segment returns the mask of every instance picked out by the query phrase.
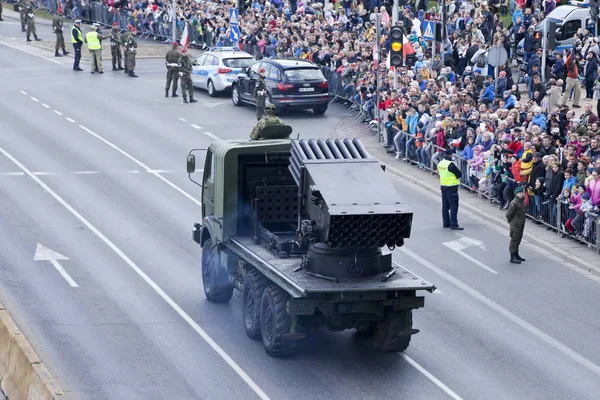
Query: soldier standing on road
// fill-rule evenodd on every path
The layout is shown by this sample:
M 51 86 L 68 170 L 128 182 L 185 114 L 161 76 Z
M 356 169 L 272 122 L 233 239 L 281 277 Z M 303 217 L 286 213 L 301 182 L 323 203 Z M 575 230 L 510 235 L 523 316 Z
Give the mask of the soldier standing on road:
M 102 57 L 101 53 L 102 49 L 101 40 L 106 38 L 109 36 L 104 36 L 98 33 L 96 26 L 91 26 L 90 31 L 85 36 L 84 41 L 88 44 L 88 48 L 90 53 L 91 63 L 91 73 L 94 74 L 96 69 L 100 74 L 103 74 L 102 61 Z
M 458 167 L 453 163 L 452 158 L 454 153 L 453 149 L 450 148 L 445 150 L 445 157 L 438 165 L 442 197 L 442 207 L 443 227 L 452 229 L 453 230 L 463 230 L 463 228 L 459 226 L 457 217 L 459 205 L 459 196 L 458 191 L 460 184 L 460 179 L 462 175 Z
M 122 35 L 121 40 L 121 44 L 123 45 L 124 49 L 124 60 L 123 60 L 125 68 L 124 71 L 125 74 L 128 74 L 129 72 L 127 69 L 128 62 L 129 56 L 129 52 L 127 47 L 127 43 L 131 34 L 131 30 L 133 29 L 132 25 L 128 25 L 128 29 L 126 33 Z
M 35 14 L 34 12 L 31 4 L 30 3 L 27 7 L 26 12 L 26 19 L 27 29 L 26 34 L 27 38 L 27 42 L 31 42 L 31 41 L 30 37 L 32 33 L 36 41 L 42 41 L 37 36 L 35 24 Z
M 264 114 L 267 95 L 265 76 L 265 69 L 261 68 L 259 72 L 259 78 L 256 82 L 255 87 L 254 96 L 256 100 L 256 117 L 259 122 Z
M 511 263 L 520 264 L 521 262 L 526 260 L 519 255 L 519 246 L 523 236 L 526 217 L 526 210 L 527 208 L 524 201 L 525 193 L 523 186 L 519 186 L 514 190 L 515 197 L 510 204 L 506 216 L 507 220 L 510 225 L 510 242 L 509 249 L 511 257 L 510 260 Z
M 53 19 L 52 24 L 52 28 L 56 36 L 55 53 L 55 57 L 61 57 L 70 53 L 65 50 L 65 44 L 63 32 L 63 10 L 60 6 L 58 9 L 58 13 Z M 59 52 L 59 49 L 62 49 L 62 56 Z
M 136 59 L 137 47 L 138 45 L 136 40 L 137 30 L 133 27 L 129 36 L 127 40 L 126 48 L 129 53 L 127 60 L 126 68 L 130 77 L 138 77 L 134 72 L 136 65 Z
M 110 35 L 111 50 L 112 64 L 112 71 L 125 70 L 122 66 L 121 42 L 121 36 L 119 30 L 118 23 L 114 22 L 112 25 L 112 29 Z
M 166 60 L 167 73 L 165 91 L 165 97 L 169 97 L 169 91 L 172 82 L 172 97 L 179 97 L 176 93 L 179 76 L 179 62 L 180 54 L 177 49 L 179 45 L 176 41 L 172 45 L 172 49 L 168 51 L 165 58 Z
M 27 8 L 24 3 L 24 0 L 18 2 L 17 5 L 18 10 L 20 14 L 21 28 L 22 32 L 26 32 L 26 22 Z
M 285 124 L 281 119 L 274 115 L 276 108 L 273 104 L 269 104 L 265 106 L 266 117 L 260 120 L 256 125 L 250 134 L 250 138 L 253 140 L 257 140 L 261 138 L 262 129 L 268 126 L 284 126 Z
M 81 50 L 83 42 L 83 37 L 80 26 L 82 20 L 75 20 L 74 25 L 71 29 L 71 40 L 73 45 L 74 51 L 74 58 L 73 71 L 83 71 L 79 65 L 81 57 Z
M 178 63 L 178 68 L 180 77 L 181 87 L 183 99 L 183 103 L 188 103 L 187 96 L 188 92 L 190 97 L 189 103 L 194 103 L 198 101 L 193 98 L 194 88 L 193 83 L 191 78 L 192 68 L 192 63 L 187 55 L 187 51 L 185 47 L 181 49 L 181 54 Z

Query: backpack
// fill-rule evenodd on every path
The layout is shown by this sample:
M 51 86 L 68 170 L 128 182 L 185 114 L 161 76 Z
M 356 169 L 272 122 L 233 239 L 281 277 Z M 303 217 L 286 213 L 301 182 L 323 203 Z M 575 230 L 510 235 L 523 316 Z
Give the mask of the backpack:
M 478 56 L 476 60 L 476 66 L 480 68 L 482 68 L 486 67 L 487 63 L 487 59 L 484 52 L 481 52 Z

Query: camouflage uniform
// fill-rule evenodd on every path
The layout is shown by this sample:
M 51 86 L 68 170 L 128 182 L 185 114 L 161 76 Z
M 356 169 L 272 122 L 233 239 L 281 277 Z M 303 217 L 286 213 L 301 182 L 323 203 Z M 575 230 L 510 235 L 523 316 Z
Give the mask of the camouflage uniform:
M 25 2 L 20 1 L 17 5 L 20 14 L 21 28 L 22 32 L 26 32 L 26 22 L 27 8 L 24 3 Z
M 120 32 L 118 27 L 113 26 L 110 35 L 111 53 L 112 59 L 112 63 L 113 71 L 118 70 L 123 70 L 122 63 L 122 55 L 120 45 L 121 47 L 122 40 Z
M 260 121 L 265 111 L 265 107 L 267 95 L 265 77 L 261 75 L 257 81 L 256 81 L 254 94 L 256 101 L 256 117 L 258 121 Z
M 179 65 L 180 53 L 176 50 L 177 46 L 174 44 L 172 49 L 168 51 L 165 57 L 167 70 L 166 82 L 165 91 L 165 97 L 168 97 L 168 92 L 172 84 L 172 97 L 178 97 L 178 95 L 176 94 L 179 77 Z
M 510 204 L 506 216 L 510 226 L 510 242 L 509 249 L 511 256 L 511 262 L 514 256 L 521 261 L 525 261 L 518 254 L 519 250 L 519 246 L 522 239 L 525 225 L 527 208 L 523 199 L 516 195 Z M 522 190 L 522 187 L 518 188 Z
M 267 116 L 260 120 L 256 125 L 250 134 L 250 138 L 253 140 L 257 140 L 261 138 L 261 133 L 262 129 L 268 126 L 281 126 L 286 125 L 281 119 L 274 115 L 270 112 L 268 112 Z
M 40 41 L 40 40 L 37 36 L 35 24 L 35 14 L 33 10 L 31 5 L 29 5 L 25 11 L 26 11 L 26 18 L 27 32 L 26 30 L 27 41 L 31 41 L 30 37 L 32 33 L 36 41 Z
M 123 61 L 125 67 L 124 72 L 124 73 L 128 73 L 129 72 L 127 68 L 129 59 L 130 53 L 127 46 L 127 43 L 131 34 L 130 30 L 126 32 L 126 33 L 121 36 L 121 43 L 124 47 L 123 56 L 124 54 Z
M 184 103 L 188 103 L 186 90 L 188 93 L 189 91 L 190 103 L 198 102 L 193 97 L 194 90 L 193 83 L 191 78 L 192 68 L 192 63 L 188 56 L 183 52 L 180 57 L 178 63 L 178 68 L 180 77 L 182 94 Z
M 62 14 L 57 14 L 53 19 L 52 24 L 52 28 L 56 36 L 55 52 L 55 56 L 60 57 L 62 56 L 59 53 L 59 49 L 62 49 L 63 56 L 69 54 L 65 48 L 65 44 L 63 32 L 63 19 Z
M 137 47 L 136 32 L 134 29 L 127 40 L 126 49 L 129 53 L 126 63 L 126 68 L 128 72 L 130 77 L 137 77 L 134 72 L 136 64 L 136 58 Z

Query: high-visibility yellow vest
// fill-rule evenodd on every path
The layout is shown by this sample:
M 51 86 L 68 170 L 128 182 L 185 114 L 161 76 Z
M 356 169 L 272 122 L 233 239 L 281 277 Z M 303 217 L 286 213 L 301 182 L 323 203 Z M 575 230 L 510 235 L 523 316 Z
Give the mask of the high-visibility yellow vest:
M 86 34 L 86 40 L 88 45 L 88 49 L 91 50 L 100 50 L 101 48 L 101 44 L 99 38 L 98 40 L 98 35 L 96 31 L 91 31 Z
M 440 178 L 440 182 L 441 186 L 455 186 L 460 184 L 459 180 L 452 172 L 448 171 L 448 167 L 452 162 L 446 159 L 444 159 L 438 163 L 438 169 Z
M 79 39 L 79 41 L 83 42 L 83 40 L 82 33 L 80 29 L 74 26 L 73 26 L 71 30 L 71 35 L 72 43 L 79 43 L 73 35 L 73 28 L 75 28 L 77 32 L 77 39 Z

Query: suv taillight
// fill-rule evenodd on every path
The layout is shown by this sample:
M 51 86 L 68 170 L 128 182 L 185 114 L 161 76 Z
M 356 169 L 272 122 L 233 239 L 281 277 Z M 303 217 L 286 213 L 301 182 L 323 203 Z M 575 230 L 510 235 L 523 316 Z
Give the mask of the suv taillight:
M 217 72 L 219 73 L 217 74 L 225 74 L 233 71 L 232 69 L 228 68 L 218 68 Z
M 285 91 L 290 89 L 293 88 L 293 85 L 291 84 L 278 83 L 277 88 L 281 91 Z
M 328 88 L 328 83 L 329 82 L 325 81 L 318 84 L 318 86 L 322 88 Z

